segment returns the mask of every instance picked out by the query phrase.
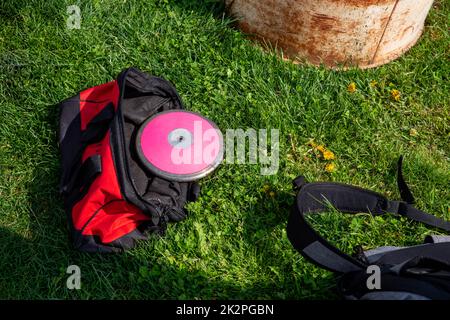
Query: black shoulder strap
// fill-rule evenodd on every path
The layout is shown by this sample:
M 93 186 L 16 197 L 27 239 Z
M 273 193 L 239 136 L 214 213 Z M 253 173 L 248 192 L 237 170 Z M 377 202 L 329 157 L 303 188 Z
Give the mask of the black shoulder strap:
M 438 218 L 432 215 L 422 211 L 412 206 L 415 202 L 414 198 L 408 186 L 403 177 L 402 170 L 403 156 L 400 156 L 398 161 L 397 172 L 397 182 L 401 197 L 404 202 L 396 201 L 390 201 L 389 205 L 388 212 L 408 217 L 412 220 L 423 223 L 429 226 L 437 228 L 450 232 L 450 222 Z
M 439 218 L 428 213 L 424 212 L 405 202 L 399 201 L 389 201 L 387 206 L 386 212 L 404 216 L 414 221 L 420 222 L 432 227 L 444 230 L 445 231 L 450 232 L 450 222 Z
M 410 204 L 414 204 L 415 202 L 414 198 L 405 180 L 404 179 L 402 171 L 403 161 L 403 156 L 400 156 L 397 165 L 397 183 L 401 198 L 407 203 Z
M 321 182 L 317 183 L 307 183 L 303 177 L 298 177 L 294 182 L 294 188 L 299 190 L 293 210 L 289 218 L 287 229 L 287 235 L 296 250 L 316 264 L 335 272 L 343 273 L 360 270 L 367 266 L 365 262 L 353 258 L 333 246 L 320 236 L 305 219 L 305 214 L 317 213 L 335 210 L 352 214 L 361 213 L 369 213 L 375 216 L 390 213 L 402 215 L 416 221 L 422 222 L 428 225 L 450 231 L 450 223 L 414 208 L 410 203 L 395 201 L 390 201 L 382 195 L 375 192 L 346 184 Z M 413 199 L 401 173 L 402 158 L 399 162 L 399 184 L 403 198 L 409 200 Z

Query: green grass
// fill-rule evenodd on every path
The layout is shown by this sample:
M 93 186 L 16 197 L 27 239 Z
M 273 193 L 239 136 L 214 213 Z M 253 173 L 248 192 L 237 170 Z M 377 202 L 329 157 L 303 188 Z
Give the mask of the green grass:
M 450 2 L 438 0 L 428 17 L 425 32 L 419 43 L 400 59 L 379 68 L 363 71 L 354 69 L 342 72 L 284 62 L 272 52 L 264 52 L 231 25 L 215 1 L 61 0 L 3 0 L 0 7 L 0 298 L 55 299 L 115 298 L 184 299 L 229 298 L 336 299 L 334 275 L 309 263 L 293 250 L 286 236 L 285 228 L 293 197 L 290 180 L 301 173 L 311 181 L 323 180 L 349 183 L 372 189 L 398 200 L 395 182 L 395 162 L 400 154 L 405 155 L 405 174 L 420 208 L 450 220 L 450 142 L 449 30 Z M 188 220 L 170 226 L 166 237 L 151 239 L 132 251 L 119 255 L 89 255 L 74 251 L 68 242 L 65 216 L 57 189 L 60 165 L 56 142 L 57 112 L 55 104 L 85 88 L 109 81 L 127 66 L 135 66 L 152 74 L 165 77 L 175 84 L 188 109 L 198 111 L 211 118 L 221 128 L 280 128 L 280 170 L 275 176 L 260 176 L 258 166 L 223 165 L 211 176 L 202 180 L 202 197 L 191 206 Z M 314 218 L 314 224 L 322 234 L 350 254 L 359 243 L 368 248 L 384 245 L 410 245 L 420 243 L 425 235 L 436 232 L 416 223 L 394 217 L 342 216 L 331 213 Z M 310 138 L 336 153 L 336 171 L 330 174 L 308 145 Z M 78 3 L 82 11 L 82 30 L 66 30 L 66 6 Z M 66 267 L 76 263 L 82 271 L 82 290 L 66 290 Z M 402 93 L 398 103 L 389 96 L 393 87 Z M 351 95 L 346 89 L 354 81 L 358 90 Z M 274 194 L 262 191 L 266 184 Z M 379 82 L 375 88 L 370 87 L 371 80 Z

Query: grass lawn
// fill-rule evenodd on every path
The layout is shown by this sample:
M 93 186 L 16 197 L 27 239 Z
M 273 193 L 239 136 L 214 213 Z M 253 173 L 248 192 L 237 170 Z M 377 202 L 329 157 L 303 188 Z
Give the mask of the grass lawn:
M 400 154 L 405 155 L 404 171 L 420 209 L 450 220 L 450 136 L 449 33 L 450 1 L 436 1 L 427 21 L 425 32 L 419 43 L 400 59 L 376 69 L 339 72 L 305 65 L 294 65 L 280 59 L 272 52 L 264 52 L 231 25 L 216 1 L 98 0 L 2 0 L 0 7 L 0 298 L 55 299 L 113 298 L 118 299 L 236 299 L 336 299 L 334 275 L 309 263 L 293 250 L 286 236 L 285 228 L 293 197 L 290 181 L 301 173 L 311 180 L 339 181 L 372 189 L 395 199 L 400 198 L 395 183 L 395 163 Z M 123 69 L 131 66 L 165 78 L 175 84 L 188 109 L 200 112 L 217 123 L 220 128 L 280 129 L 280 167 L 277 175 L 261 176 L 257 165 L 223 165 L 211 176 L 201 181 L 202 195 L 198 202 L 189 205 L 190 215 L 186 221 L 170 225 L 165 238 L 153 238 L 132 251 L 118 255 L 93 255 L 76 252 L 70 246 L 62 202 L 57 191 L 60 164 L 56 141 L 57 111 L 55 104 L 85 88 L 112 80 Z M 319 232 L 349 254 L 361 243 L 366 249 L 384 245 L 411 245 L 421 243 L 425 235 L 439 233 L 419 224 L 395 217 L 343 216 L 330 213 L 313 218 Z M 312 139 L 335 153 L 335 172 L 325 171 L 326 162 L 307 143 Z M 80 265 L 82 276 L 81 290 L 67 290 L 65 269 L 72 264 Z M 82 17 L 81 30 L 68 30 L 66 7 L 72 4 L 80 5 Z M 393 88 L 402 94 L 397 102 L 392 96 Z M 350 94 L 348 85 L 355 83 L 356 91 Z

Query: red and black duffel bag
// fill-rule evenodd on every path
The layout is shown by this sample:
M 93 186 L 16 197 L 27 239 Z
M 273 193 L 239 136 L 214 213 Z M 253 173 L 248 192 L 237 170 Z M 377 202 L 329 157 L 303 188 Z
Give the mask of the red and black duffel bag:
M 59 144 L 61 152 L 62 170 L 60 190 L 63 197 L 73 244 L 78 250 L 90 252 L 118 252 L 134 247 L 137 240 L 146 239 L 151 232 L 164 233 L 168 221 L 180 221 L 186 217 L 184 206 L 187 201 L 195 201 L 199 192 L 199 186 L 195 183 L 169 181 L 158 177 L 150 172 L 139 162 L 134 145 L 135 134 L 144 121 L 159 112 L 174 109 L 183 109 L 183 104 L 174 87 L 167 81 L 130 68 L 122 72 L 116 80 L 82 91 L 75 96 L 60 103 L 59 134 Z

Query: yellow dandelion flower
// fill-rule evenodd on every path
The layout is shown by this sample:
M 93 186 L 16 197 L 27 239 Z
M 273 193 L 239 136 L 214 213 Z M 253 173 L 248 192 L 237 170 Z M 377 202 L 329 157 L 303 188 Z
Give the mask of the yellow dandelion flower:
M 373 80 L 370 82 L 370 86 L 372 87 L 376 87 L 378 83 L 377 81 Z
M 275 196 L 275 192 L 271 191 L 269 194 L 270 197 L 274 197 Z
M 323 156 L 325 160 L 333 160 L 335 159 L 335 155 L 332 151 L 326 150 L 323 152 Z
M 311 139 L 308 143 L 308 145 L 314 148 L 318 147 L 317 146 L 317 144 L 312 140 Z
M 414 137 L 418 135 L 418 133 L 416 129 L 412 128 L 411 128 L 409 132 L 409 135 Z
M 263 186 L 262 191 L 264 192 L 268 192 L 270 190 L 270 186 L 266 184 L 266 185 Z
M 347 88 L 347 91 L 350 93 L 354 93 L 356 90 L 356 84 L 353 82 L 349 84 Z
M 392 89 L 391 92 L 391 97 L 396 101 L 400 101 L 400 97 L 401 95 L 400 91 L 396 89 Z
M 330 173 L 334 172 L 335 170 L 335 164 L 332 162 L 328 163 L 325 167 L 325 171 L 329 172 Z
M 319 152 L 323 153 L 327 150 L 326 149 L 323 145 L 318 145 L 316 148 L 316 150 L 321 151 Z

